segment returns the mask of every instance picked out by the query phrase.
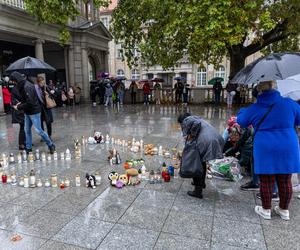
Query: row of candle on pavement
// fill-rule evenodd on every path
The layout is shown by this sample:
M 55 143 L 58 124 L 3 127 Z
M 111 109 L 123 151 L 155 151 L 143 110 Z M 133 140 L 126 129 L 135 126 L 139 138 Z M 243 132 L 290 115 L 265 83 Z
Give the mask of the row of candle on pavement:
M 47 178 L 43 180 L 39 178 L 37 178 L 34 170 L 32 169 L 29 174 L 30 175 L 25 175 L 20 177 L 17 181 L 17 176 L 15 172 L 11 174 L 7 174 L 0 170 L 0 174 L 1 176 L 0 181 L 4 184 L 11 184 L 12 186 L 16 186 L 18 185 L 25 188 L 32 188 L 45 186 L 46 187 L 58 187 L 63 188 L 72 186 L 72 182 L 73 181 L 68 178 L 67 177 L 59 180 L 57 174 L 53 173 L 49 179 Z M 73 186 L 80 187 L 81 185 L 81 178 L 79 174 L 78 173 L 75 177 L 74 184 Z M 97 171 L 94 176 L 95 176 L 95 182 L 96 186 L 101 184 L 101 175 Z
M 53 157 L 50 153 L 46 154 L 45 152 L 40 153 L 39 149 L 36 149 L 35 153 L 31 152 L 27 153 L 25 150 L 21 152 L 19 152 L 16 156 L 12 153 L 11 152 L 8 156 L 4 153 L 3 153 L 1 158 L 0 159 L 0 166 L 4 167 L 9 165 L 10 164 L 21 163 L 25 162 L 44 161 L 58 160 L 59 158 L 58 154 L 55 150 Z M 70 149 L 66 149 L 66 151 L 60 153 L 60 159 L 63 160 L 71 160 L 72 157 Z M 75 150 L 75 157 L 76 159 L 81 158 L 81 150 L 78 146 Z

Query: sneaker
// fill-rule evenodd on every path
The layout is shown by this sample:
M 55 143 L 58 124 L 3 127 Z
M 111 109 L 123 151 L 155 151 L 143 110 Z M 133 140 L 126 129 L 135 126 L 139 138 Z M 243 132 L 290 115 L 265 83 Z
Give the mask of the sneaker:
M 52 146 L 49 147 L 50 153 L 50 154 L 54 154 L 55 150 L 55 146 L 53 143 Z
M 272 201 L 274 201 L 278 202 L 279 200 L 279 195 L 276 193 L 272 193 Z M 261 195 L 262 194 L 258 193 L 256 194 L 256 198 L 261 199 Z
M 252 191 L 259 190 L 259 185 L 257 184 L 255 184 L 251 181 L 241 186 L 241 190 L 246 191 Z
M 293 186 L 293 192 L 300 192 L 300 184 L 296 184 L 298 185 Z
M 286 220 L 290 220 L 289 215 L 289 210 L 285 210 L 280 208 L 279 206 L 275 206 L 274 209 L 275 213 L 281 217 L 281 219 Z
M 255 206 L 255 212 L 263 218 L 267 220 L 270 220 L 271 218 L 271 209 L 265 209 L 261 206 Z

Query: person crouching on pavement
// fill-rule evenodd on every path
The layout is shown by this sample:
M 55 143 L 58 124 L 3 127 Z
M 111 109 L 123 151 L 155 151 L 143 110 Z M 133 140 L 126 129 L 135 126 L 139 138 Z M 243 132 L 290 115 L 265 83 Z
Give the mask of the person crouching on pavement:
M 178 117 L 178 122 L 181 126 L 184 138 L 186 139 L 185 146 L 182 156 L 181 169 L 180 176 L 188 178 L 194 178 L 192 183 L 195 187 L 194 191 L 188 191 L 188 195 L 202 199 L 202 190 L 206 187 L 205 183 L 206 175 L 206 162 L 214 159 L 223 158 L 223 151 L 224 141 L 222 137 L 213 126 L 198 116 L 194 116 L 189 113 L 185 113 Z M 188 176 L 183 176 L 186 172 L 189 172 Z M 192 171 L 191 168 L 195 168 Z
M 21 98 L 20 102 L 12 107 L 16 110 L 24 110 L 25 116 L 25 125 L 26 145 L 26 149 L 27 153 L 32 151 L 32 133 L 31 129 L 33 124 L 36 131 L 46 143 L 49 149 L 51 154 L 53 154 L 55 150 L 55 145 L 49 137 L 47 133 L 42 130 L 41 125 L 41 108 L 35 88 L 34 84 L 33 84 L 28 81 L 19 73 L 15 71 L 10 75 L 10 79 L 16 84 L 20 94 Z

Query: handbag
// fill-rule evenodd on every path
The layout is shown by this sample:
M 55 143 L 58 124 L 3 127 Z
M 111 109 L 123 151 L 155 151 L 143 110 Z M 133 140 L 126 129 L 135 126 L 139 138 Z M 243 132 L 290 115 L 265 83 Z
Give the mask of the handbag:
M 66 95 L 63 93 L 62 92 L 61 98 L 64 103 L 67 99 Z
M 181 163 L 179 174 L 182 178 L 186 178 L 201 177 L 203 174 L 203 167 L 201 161 L 200 153 L 197 147 L 197 142 L 198 141 L 194 140 L 190 142 L 186 141 L 184 149 L 183 148 Z
M 50 97 L 48 92 L 46 90 L 45 92 L 45 97 L 46 107 L 49 109 L 56 107 L 56 103 L 54 99 Z

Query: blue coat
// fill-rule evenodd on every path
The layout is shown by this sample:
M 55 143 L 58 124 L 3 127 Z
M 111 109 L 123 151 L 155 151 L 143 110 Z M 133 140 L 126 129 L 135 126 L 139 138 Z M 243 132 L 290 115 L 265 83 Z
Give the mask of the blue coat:
M 288 98 L 283 98 L 277 90 L 271 90 L 273 91 L 268 91 L 258 96 L 257 103 L 253 104 L 247 108 L 241 109 L 237 118 L 237 122 L 244 128 L 252 124 L 255 130 L 260 120 L 269 109 L 270 105 L 275 104 L 272 110 L 261 124 L 254 138 L 254 172 L 257 174 L 283 174 L 300 173 L 300 165 L 299 144 L 295 128 L 295 126 L 300 125 L 300 106 L 292 100 Z

